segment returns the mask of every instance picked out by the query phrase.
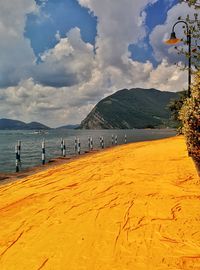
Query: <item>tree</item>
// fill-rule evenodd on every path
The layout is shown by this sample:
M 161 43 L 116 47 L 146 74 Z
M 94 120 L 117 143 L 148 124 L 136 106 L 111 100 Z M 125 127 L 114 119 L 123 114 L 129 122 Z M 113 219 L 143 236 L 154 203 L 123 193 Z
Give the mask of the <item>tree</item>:
M 186 98 L 185 99 L 179 113 L 179 119 L 182 121 L 183 129 L 182 129 L 185 136 L 189 155 L 193 158 L 199 175 L 200 177 L 200 46 L 199 42 L 200 38 L 200 22 L 198 19 L 198 13 L 194 13 L 194 19 L 192 19 L 188 16 L 186 17 L 186 21 L 189 27 L 189 32 L 191 36 L 192 44 L 192 52 L 191 58 L 192 62 L 193 82 L 191 86 L 191 96 Z M 200 7 L 199 1 L 195 0 L 183 0 L 180 2 L 186 2 L 190 7 L 194 7 L 195 9 L 199 9 Z M 183 49 L 177 49 L 178 53 L 182 53 L 187 57 L 189 57 L 188 52 Z
M 191 64 L 192 66 L 191 71 L 194 75 L 200 68 L 200 46 L 199 42 L 200 38 L 200 22 L 198 19 L 198 13 L 194 13 L 194 18 L 190 18 L 188 15 L 186 18 L 183 18 L 186 23 L 187 23 L 188 27 L 188 29 L 186 29 L 186 25 L 183 25 L 185 36 L 187 36 L 187 30 L 188 30 L 190 34 L 192 42 L 191 59 Z M 179 112 L 187 96 L 186 91 L 184 91 L 180 93 L 180 97 L 176 100 L 172 101 L 169 105 L 169 109 L 171 110 L 173 119 L 179 122 L 178 131 L 181 132 L 181 128 L 182 126 L 181 122 L 179 118 Z M 178 54 L 180 54 L 184 55 L 186 59 L 189 58 L 189 54 L 187 48 L 187 46 L 180 46 L 174 48 L 176 49 Z M 194 0 L 180 0 L 180 2 L 184 2 L 188 4 L 191 7 L 195 8 L 196 10 L 200 8 L 200 4 L 197 3 L 200 1 Z M 186 63 L 184 68 L 181 64 L 181 69 L 187 69 L 188 69 L 188 65 Z M 184 44 L 187 44 L 187 38 L 186 40 L 182 40 Z M 180 18 L 179 16 L 178 20 L 182 20 L 181 16 Z
M 194 160 L 198 170 L 199 176 L 200 174 L 200 70 L 195 74 L 194 79 L 194 81 L 192 85 L 192 95 L 184 101 L 184 103 L 179 113 L 179 117 L 182 122 L 183 126 L 183 132 L 186 138 L 186 141 L 189 155 L 193 157 Z
M 188 28 L 190 35 L 192 43 L 191 46 L 191 55 L 192 71 L 195 72 L 199 70 L 200 68 L 200 23 L 198 11 L 200 8 L 199 0 L 180 0 L 180 2 L 184 2 L 188 4 L 191 7 L 195 8 L 197 10 L 197 14 L 195 11 L 193 18 L 191 18 L 188 14 L 184 19 L 188 26 Z M 186 50 L 184 46 L 179 46 L 181 47 L 175 47 L 175 48 L 178 52 L 178 54 L 183 54 L 188 58 L 189 58 L 189 54 L 187 50 Z M 183 27 L 185 34 L 186 37 L 187 35 L 187 30 L 185 24 Z M 187 40 L 182 40 L 184 44 L 187 44 Z M 179 17 L 178 20 L 182 20 L 182 17 Z
M 198 8 L 199 10 L 200 6 L 199 0 L 181 0 L 181 2 L 185 2 L 186 3 L 190 6 L 194 6 L 197 10 Z
M 182 133 L 182 123 L 179 117 L 179 112 L 184 103 L 185 100 L 187 96 L 187 91 L 181 91 L 180 93 L 179 91 L 179 96 L 178 98 L 173 100 L 169 103 L 168 107 L 171 112 L 171 116 L 172 120 L 174 120 L 177 124 L 177 129 L 178 133 Z
M 176 121 L 180 121 L 179 116 L 179 112 L 181 108 L 183 105 L 185 98 L 186 100 L 187 95 L 187 91 L 182 91 L 178 93 L 179 95 L 178 99 L 172 100 L 169 104 L 168 106 L 170 110 L 172 113 L 172 119 Z

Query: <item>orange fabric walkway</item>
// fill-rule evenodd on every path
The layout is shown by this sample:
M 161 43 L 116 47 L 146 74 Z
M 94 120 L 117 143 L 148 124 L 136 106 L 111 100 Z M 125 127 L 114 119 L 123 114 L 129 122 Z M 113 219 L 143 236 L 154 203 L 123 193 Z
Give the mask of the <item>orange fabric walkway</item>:
M 0 270 L 84 270 L 155 270 L 200 269 L 200 191 L 199 180 L 192 161 L 187 155 L 185 144 L 183 137 L 175 137 L 169 139 L 147 142 L 136 143 L 120 146 L 61 165 L 25 178 L 19 181 L 0 186 Z

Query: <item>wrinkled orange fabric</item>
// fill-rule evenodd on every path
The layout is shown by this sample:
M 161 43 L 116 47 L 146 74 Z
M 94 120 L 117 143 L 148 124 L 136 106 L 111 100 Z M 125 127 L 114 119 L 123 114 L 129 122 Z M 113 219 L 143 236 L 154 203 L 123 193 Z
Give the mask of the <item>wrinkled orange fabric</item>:
M 200 191 L 199 180 L 192 160 L 188 157 L 183 136 L 155 141 L 135 143 L 116 147 L 86 157 L 82 157 L 67 164 L 57 166 L 15 182 L 5 184 L 0 186 L 0 270 L 37 270 L 41 269 L 56 270 L 133 270 L 200 269 Z

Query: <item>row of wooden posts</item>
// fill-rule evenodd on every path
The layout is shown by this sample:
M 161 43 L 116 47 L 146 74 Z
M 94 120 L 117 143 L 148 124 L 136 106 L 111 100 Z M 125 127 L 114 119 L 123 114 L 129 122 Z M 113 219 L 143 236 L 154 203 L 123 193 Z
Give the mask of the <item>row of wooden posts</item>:
M 21 167 L 21 141 L 18 141 L 16 145 L 15 144 L 16 163 L 16 172 L 20 172 L 19 171 Z M 80 138 L 75 137 L 74 144 L 74 149 L 76 154 L 80 155 L 81 153 L 81 145 Z M 66 157 L 66 144 L 64 139 L 62 137 L 60 146 L 61 150 L 61 156 Z M 45 159 L 46 161 L 45 152 L 45 139 L 43 139 L 42 144 L 42 165 L 45 165 Z M 93 149 L 93 139 L 92 137 L 88 137 L 88 148 L 91 152 Z M 118 143 L 118 136 L 116 135 L 112 135 L 112 145 L 117 145 Z M 105 145 L 103 136 L 100 136 L 99 140 L 101 149 L 104 149 Z M 124 137 L 124 142 L 127 143 L 127 138 L 126 133 Z

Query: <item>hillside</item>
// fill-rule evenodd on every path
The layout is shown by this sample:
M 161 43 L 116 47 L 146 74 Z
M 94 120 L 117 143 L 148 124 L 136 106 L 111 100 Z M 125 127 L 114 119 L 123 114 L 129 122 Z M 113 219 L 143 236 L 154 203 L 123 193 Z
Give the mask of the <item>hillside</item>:
M 80 125 L 79 124 L 75 124 L 73 125 L 72 123 L 71 125 L 67 125 L 58 127 L 55 129 L 75 129 L 79 128 Z
M 27 124 L 27 123 L 21 121 L 8 119 L 4 118 L 2 119 L 0 119 L 0 130 L 37 130 L 48 129 L 50 128 L 40 123 L 36 122 L 32 122 Z
M 81 123 L 80 128 L 85 129 L 120 129 L 143 128 L 149 128 L 160 127 L 175 126 L 170 119 L 170 112 L 167 107 L 171 99 L 176 99 L 179 93 L 165 92 L 154 89 L 145 89 L 137 88 L 135 89 L 124 89 L 117 92 L 105 98 L 98 103 L 88 115 Z

